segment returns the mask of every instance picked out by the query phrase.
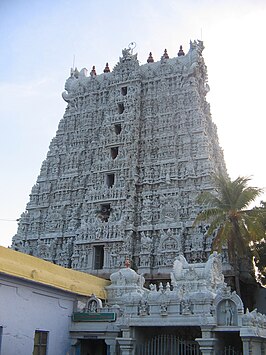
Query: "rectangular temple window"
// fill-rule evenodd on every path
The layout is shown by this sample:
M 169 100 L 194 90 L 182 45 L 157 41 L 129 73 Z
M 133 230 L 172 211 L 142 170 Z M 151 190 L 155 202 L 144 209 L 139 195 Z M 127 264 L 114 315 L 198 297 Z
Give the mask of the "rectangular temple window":
M 122 114 L 123 113 L 125 108 L 124 109 L 124 104 L 122 103 L 118 103 L 118 110 L 119 114 Z
M 46 355 L 47 353 L 47 352 L 48 332 L 46 331 L 36 330 L 35 333 L 34 342 L 34 346 L 33 355 Z
M 120 134 L 122 129 L 121 124 L 115 124 L 114 129 L 115 127 L 115 132 L 118 136 Z
M 124 96 L 128 95 L 127 94 L 127 87 L 122 87 L 121 90 L 121 94 Z
M 118 147 L 112 147 L 111 150 L 111 155 L 112 159 L 115 159 L 117 157 L 118 153 Z
M 113 174 L 107 174 L 106 179 L 106 183 L 109 188 L 113 186 L 114 184 L 115 179 L 115 175 Z
M 103 269 L 104 261 L 104 246 L 102 245 L 98 245 L 100 246 L 94 246 L 94 269 L 96 270 Z

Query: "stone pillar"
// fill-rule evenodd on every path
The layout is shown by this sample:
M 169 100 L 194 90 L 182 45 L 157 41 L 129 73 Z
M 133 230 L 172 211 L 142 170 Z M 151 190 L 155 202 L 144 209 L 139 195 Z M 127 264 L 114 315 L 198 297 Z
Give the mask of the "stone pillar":
M 253 338 L 252 341 L 251 346 L 252 344 L 251 351 L 252 349 L 252 354 L 261 355 L 262 355 L 262 339 L 260 338 Z
M 251 355 L 249 354 L 263 355 L 264 353 L 264 351 L 263 342 L 261 338 L 253 337 L 242 337 L 243 349 L 243 355 Z
M 249 350 L 250 346 L 250 339 L 245 337 L 246 338 L 242 337 L 243 351 L 243 355 L 248 355 L 250 354 Z
M 118 342 L 120 347 L 121 355 L 133 355 L 134 341 L 134 339 L 132 338 L 116 338 L 116 339 Z
M 196 338 L 195 340 L 199 343 L 201 352 L 202 352 L 202 355 L 215 355 L 218 343 L 218 339 L 215 338 L 215 334 L 212 330 L 212 327 L 208 326 L 203 326 L 205 327 L 201 327 L 202 334 L 202 338 Z
M 120 347 L 121 355 L 134 355 L 134 351 L 133 353 L 135 339 L 133 338 L 132 337 L 132 328 L 128 327 L 124 327 L 126 328 L 121 329 L 122 333 L 122 337 L 120 338 L 116 338 L 117 342 L 118 342 Z
M 76 339 L 71 339 L 71 345 L 70 352 L 66 354 L 73 355 L 80 354 L 81 345 L 80 340 Z
M 107 346 L 107 355 L 115 355 L 116 353 L 116 339 L 105 339 L 105 342 Z
M 266 342 L 264 338 L 262 341 L 262 355 L 266 355 Z
M 199 344 L 202 355 L 215 355 L 215 350 L 218 340 L 214 338 L 197 338 L 196 340 Z

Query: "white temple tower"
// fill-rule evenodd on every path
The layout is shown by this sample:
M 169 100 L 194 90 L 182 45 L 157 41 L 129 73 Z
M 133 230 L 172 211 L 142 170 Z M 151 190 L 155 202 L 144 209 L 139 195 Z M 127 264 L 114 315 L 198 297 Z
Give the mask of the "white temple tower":
M 71 76 L 67 79 L 63 98 L 69 104 L 50 145 L 46 160 L 43 162 L 37 182 L 32 189 L 26 211 L 21 216 L 17 233 L 13 239 L 13 248 L 51 261 L 60 265 L 102 276 L 107 276 L 124 265 L 125 259 L 129 257 L 133 268 L 144 274 L 146 279 L 158 278 L 162 279 L 168 275 L 176 256 L 182 253 L 189 262 L 205 262 L 210 253 L 211 240 L 204 235 L 204 228 L 191 228 L 200 207 L 194 202 L 200 191 L 212 189 L 211 174 L 215 171 L 226 171 L 222 150 L 219 146 L 216 127 L 212 120 L 206 97 L 208 90 L 206 67 L 202 56 L 203 42 L 190 42 L 189 52 L 185 55 L 181 46 L 177 57 L 169 58 L 166 49 L 160 61 L 154 62 L 151 52 L 147 64 L 140 66 L 135 53 L 130 49 L 124 49 L 117 64 L 111 72 L 107 64 L 103 74 L 97 75 L 94 67 L 87 77 L 87 69 L 71 70 Z

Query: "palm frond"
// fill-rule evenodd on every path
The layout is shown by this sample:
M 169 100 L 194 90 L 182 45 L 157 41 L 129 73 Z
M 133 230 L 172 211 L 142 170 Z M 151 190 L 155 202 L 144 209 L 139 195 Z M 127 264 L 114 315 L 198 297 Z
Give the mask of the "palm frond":
M 228 240 L 230 239 L 231 231 L 231 227 L 230 223 L 227 222 L 220 226 L 214 239 L 213 238 L 212 249 L 213 251 L 216 250 L 220 252 L 223 246 L 228 246 Z
M 194 222 L 194 225 L 200 222 L 205 221 L 212 221 L 216 216 L 223 215 L 224 213 L 222 209 L 216 208 L 208 208 L 210 209 L 203 210 L 203 211 L 199 213 Z
M 228 207 L 232 205 L 232 195 L 230 191 L 230 182 L 231 182 L 229 178 L 222 175 L 215 175 L 214 177 L 214 181 L 217 191 L 218 189 L 220 199 L 223 205 L 228 208 Z
M 249 206 L 251 202 L 253 202 L 263 191 L 264 190 L 259 188 L 253 187 L 248 187 L 240 193 L 236 201 L 236 205 L 238 209 L 243 209 Z
M 212 193 L 208 191 L 204 191 L 197 197 L 196 202 L 207 207 L 207 206 L 214 207 L 220 207 L 221 203 L 221 202 L 217 196 Z
M 258 241 L 263 239 L 264 237 L 265 239 L 265 227 L 261 219 L 259 217 L 261 216 L 257 216 L 253 214 L 250 215 L 249 213 L 243 213 L 242 215 L 241 213 L 242 223 L 245 224 L 246 229 L 248 232 L 250 237 L 250 241 Z
M 225 214 L 220 214 L 213 218 L 213 219 L 210 223 L 207 233 L 208 236 L 212 236 L 214 232 L 219 230 L 220 228 L 225 222 L 226 217 Z
M 194 225 L 200 222 L 206 222 L 210 223 L 207 235 L 212 235 L 216 230 L 216 234 L 213 240 L 212 248 L 221 249 L 223 245 L 227 245 L 229 258 L 235 262 L 236 255 L 244 255 L 248 253 L 251 243 L 260 240 L 265 237 L 266 215 L 266 208 L 258 208 L 256 211 L 252 210 L 247 210 L 249 204 L 255 200 L 260 195 L 263 190 L 259 188 L 248 186 L 250 181 L 250 177 L 243 177 L 239 176 L 235 180 L 231 181 L 228 176 L 218 174 L 213 177 L 214 180 L 215 192 L 204 192 L 197 198 L 197 202 L 201 204 L 203 209 L 198 215 L 195 220 Z M 265 213 L 260 212 L 265 210 Z

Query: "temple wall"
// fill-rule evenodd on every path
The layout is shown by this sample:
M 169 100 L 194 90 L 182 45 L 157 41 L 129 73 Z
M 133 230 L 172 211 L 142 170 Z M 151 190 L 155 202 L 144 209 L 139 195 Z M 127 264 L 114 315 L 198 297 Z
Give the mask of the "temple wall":
M 47 353 L 53 355 L 65 355 L 70 348 L 69 329 L 73 307 L 75 296 L 52 288 L 34 284 L 33 283 L 12 277 L 0 275 L 0 290 L 1 294 L 0 305 L 0 326 L 2 333 L 0 346 L 2 355 L 19 355 L 32 354 L 34 347 L 34 340 L 35 330 L 48 331 L 48 349 Z

